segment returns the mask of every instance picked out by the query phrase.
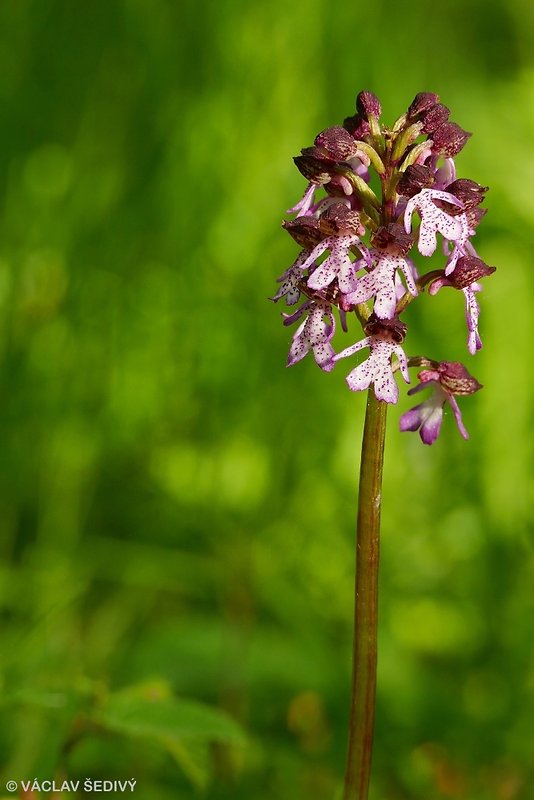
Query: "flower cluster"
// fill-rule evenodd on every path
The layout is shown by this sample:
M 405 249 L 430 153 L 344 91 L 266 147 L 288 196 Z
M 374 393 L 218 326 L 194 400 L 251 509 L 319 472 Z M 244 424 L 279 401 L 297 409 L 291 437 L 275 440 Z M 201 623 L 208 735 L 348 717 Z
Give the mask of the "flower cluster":
M 471 242 L 487 209 L 480 208 L 488 189 L 467 178 L 457 178 L 455 159 L 471 135 L 449 119 L 450 112 L 435 93 L 420 92 L 390 129 L 380 123 L 381 105 L 376 95 L 364 90 L 356 99 L 356 113 L 339 126 L 327 128 L 293 160 L 308 183 L 302 199 L 287 212 L 296 216 L 282 224 L 302 250 L 292 265 L 277 279 L 280 285 L 272 301 L 284 299 L 287 306 L 301 305 L 292 313 L 284 313 L 284 326 L 300 321 L 292 341 L 287 362 L 290 367 L 311 352 L 317 364 L 328 373 L 338 361 L 368 347 L 370 354 L 346 376 L 349 388 L 355 392 L 372 386 L 378 400 L 396 404 L 399 392 L 395 377 L 397 370 L 408 384 L 410 367 L 422 367 L 418 384 L 409 394 L 432 386 L 432 397 L 403 415 L 400 422 L 401 430 L 419 430 L 423 443 L 433 444 L 439 432 L 445 403 L 451 406 L 461 435 L 468 438 L 455 397 L 476 392 L 481 386 L 458 362 L 437 362 L 422 356 L 407 357 L 402 346 L 408 328 L 399 315 L 426 287 L 432 296 L 445 286 L 461 291 L 465 299 L 468 350 L 473 356 L 482 346 L 478 328 L 480 310 L 476 296 L 481 289 L 480 280 L 496 270 L 481 260 Z M 360 321 L 365 337 L 336 354 L 332 344 L 335 328 L 335 307 L 343 330 L 347 332 L 347 315 L 352 314 Z M 443 256 L 442 267 L 420 275 L 410 255 L 414 249 L 427 258 L 437 251 L 439 234 Z M 372 184 L 381 187 L 378 195 L 371 184 L 373 172 L 379 177 Z

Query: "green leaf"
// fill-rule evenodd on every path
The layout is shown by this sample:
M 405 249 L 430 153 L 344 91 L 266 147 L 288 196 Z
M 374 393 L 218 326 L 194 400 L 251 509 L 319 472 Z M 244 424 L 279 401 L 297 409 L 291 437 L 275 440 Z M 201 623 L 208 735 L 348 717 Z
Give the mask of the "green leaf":
M 200 789 L 206 788 L 210 775 L 209 742 L 244 745 L 245 735 L 240 726 L 225 712 L 195 701 L 176 698 L 172 693 L 168 684 L 163 681 L 154 681 L 134 686 L 108 695 L 104 705 L 90 714 L 91 721 L 108 730 L 134 738 L 146 738 L 159 743 L 174 759 L 194 786 Z
M 239 744 L 244 744 L 245 736 L 240 726 L 228 715 L 222 711 L 196 701 L 174 698 L 166 683 L 158 682 L 135 686 L 110 695 L 102 708 L 92 712 L 91 717 L 93 721 L 109 730 L 131 736 L 156 739 L 162 742 L 175 744 L 185 739 L 209 742 L 214 741 Z

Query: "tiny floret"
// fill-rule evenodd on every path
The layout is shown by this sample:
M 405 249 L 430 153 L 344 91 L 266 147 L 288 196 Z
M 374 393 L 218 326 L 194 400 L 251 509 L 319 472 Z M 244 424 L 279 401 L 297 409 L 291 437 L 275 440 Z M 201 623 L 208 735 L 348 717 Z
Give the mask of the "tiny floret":
M 482 278 L 492 274 L 496 268 L 488 266 L 479 257 L 463 256 L 458 259 L 454 272 L 448 277 L 444 275 L 433 280 L 429 286 L 429 294 L 434 295 L 443 287 L 448 286 L 461 290 L 465 298 L 465 307 L 468 332 L 468 339 L 467 343 L 470 354 L 474 355 L 483 346 L 479 334 L 478 327 L 480 308 L 475 293 L 481 291 L 481 287 L 478 281 Z
M 369 347 L 371 351 L 367 359 L 349 373 L 345 379 L 351 391 L 360 391 L 366 389 L 372 384 L 376 398 L 389 403 L 397 403 L 399 391 L 395 380 L 391 363 L 392 356 L 396 355 L 399 363 L 401 374 L 406 382 L 410 383 L 406 356 L 401 346 L 378 336 L 369 336 L 342 351 L 334 357 L 334 361 L 350 356 L 362 349 Z
M 417 210 L 421 218 L 418 240 L 418 251 L 425 256 L 430 256 L 435 252 L 437 244 L 437 232 L 456 245 L 455 251 L 458 257 L 468 239 L 469 229 L 465 211 L 454 216 L 436 205 L 435 200 L 439 200 L 462 209 L 462 203 L 453 195 L 439 190 L 429 189 L 422 189 L 419 193 L 413 196 L 407 203 L 404 216 L 406 233 L 410 231 L 413 212 Z M 447 274 L 453 271 L 456 261 L 449 259 Z
M 372 270 L 358 280 L 355 290 L 347 295 L 346 300 L 353 305 L 365 302 L 374 297 L 374 312 L 379 319 L 390 319 L 394 316 L 397 301 L 396 284 L 397 271 L 403 274 L 409 291 L 414 297 L 419 293 L 413 276 L 412 266 L 402 255 L 371 249 L 370 254 L 374 265 Z
M 335 320 L 330 307 L 327 303 L 308 301 L 297 313 L 307 313 L 307 316 L 294 334 L 292 344 L 288 355 L 287 366 L 292 366 L 305 357 L 308 352 L 312 351 L 315 361 L 324 371 L 328 372 L 332 370 L 334 365 L 332 359 L 334 355 L 334 348 L 329 344 L 335 330 Z M 296 318 L 294 314 L 291 322 Z M 286 322 L 291 318 L 287 317 Z
M 302 265 L 301 270 L 312 269 L 307 285 L 313 289 L 323 289 L 330 285 L 336 279 L 340 289 L 344 293 L 351 292 L 355 287 L 356 281 L 354 273 L 354 265 L 349 256 L 350 248 L 359 242 L 359 237 L 354 235 L 350 236 L 328 237 L 317 245 Z M 330 253 L 318 267 L 315 263 L 328 249 Z
M 432 387 L 432 393 L 427 400 L 411 409 L 400 418 L 400 431 L 419 431 L 420 437 L 424 444 L 430 445 L 435 442 L 440 432 L 442 423 L 444 406 L 448 403 L 452 408 L 456 423 L 460 433 L 464 439 L 468 439 L 468 433 L 463 423 L 461 413 L 455 396 L 462 396 L 474 393 L 483 387 L 469 373 L 463 365 L 457 362 L 441 362 L 432 369 L 422 370 L 418 376 L 420 383 L 408 391 L 409 396 L 428 387 Z

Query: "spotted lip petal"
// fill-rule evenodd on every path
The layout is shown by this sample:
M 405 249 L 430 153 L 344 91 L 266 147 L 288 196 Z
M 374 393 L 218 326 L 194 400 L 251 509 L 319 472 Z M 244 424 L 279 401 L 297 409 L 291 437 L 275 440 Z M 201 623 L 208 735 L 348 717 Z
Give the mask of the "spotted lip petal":
M 334 357 L 334 362 L 344 358 L 348 357 L 352 355 L 356 352 L 367 347 L 371 347 L 371 337 L 365 337 L 365 338 L 357 342 L 341 351 Z
M 395 404 L 398 402 L 399 390 L 392 373 L 384 373 L 376 376 L 373 383 L 374 392 L 377 399 L 391 404 Z
M 300 329 L 296 333 L 291 345 L 287 360 L 287 367 L 294 365 L 304 358 L 310 349 L 309 342 L 302 338 L 301 337 L 302 330 Z
M 373 379 L 373 375 L 367 360 L 354 369 L 347 375 L 346 380 L 349 387 L 352 391 L 362 391 L 368 388 Z
M 348 294 L 346 299 L 349 303 L 354 305 L 365 302 L 375 296 L 374 313 L 381 319 L 390 319 L 394 317 L 397 300 L 396 271 L 402 272 L 405 277 L 409 291 L 415 296 L 418 292 L 413 277 L 410 265 L 402 256 L 394 255 L 376 250 L 371 250 L 371 257 L 376 263 L 372 270 L 362 277 L 358 279 L 355 290 Z
M 326 342 L 327 343 L 321 343 L 313 346 L 313 352 L 316 363 L 324 372 L 331 372 L 334 368 L 333 356 L 336 354 L 330 343 Z
M 395 381 L 391 364 L 391 358 L 394 353 L 399 361 L 401 373 L 405 381 L 409 383 L 408 364 L 404 352 L 400 346 L 377 336 L 371 335 L 347 348 L 334 356 L 334 362 L 347 357 L 364 348 L 369 347 L 371 352 L 367 359 L 351 371 L 345 380 L 352 391 L 361 391 L 373 384 L 375 396 L 380 400 L 390 403 L 397 403 L 399 391 Z
M 312 301 L 308 301 L 297 312 L 286 319 L 295 320 L 307 310 L 309 314 L 294 334 L 287 361 L 287 367 L 292 366 L 304 358 L 312 350 L 316 363 L 325 371 L 330 372 L 334 366 L 333 358 L 335 353 L 330 343 L 335 331 L 335 319 L 330 304 Z M 326 317 L 329 322 L 324 322 Z
M 317 259 L 326 251 L 330 249 L 330 254 L 321 265 L 314 270 L 308 279 L 307 284 L 311 289 L 318 290 L 325 289 L 337 278 L 340 290 L 344 293 L 352 291 L 355 287 L 354 265 L 348 254 L 351 247 L 359 242 L 359 237 L 355 235 L 335 236 L 328 237 L 321 242 L 313 249 L 308 257 L 301 265 L 302 270 L 313 268 Z
M 307 258 L 310 252 L 309 250 L 303 250 L 291 267 L 290 267 L 276 280 L 282 284 L 276 294 L 270 298 L 274 303 L 283 297 L 286 296 L 286 305 L 290 306 L 296 304 L 300 296 L 300 290 L 298 285 L 301 279 L 301 266 Z
M 468 338 L 467 342 L 468 350 L 471 355 L 475 355 L 477 351 L 482 348 L 482 344 L 478 330 L 478 325 L 480 309 L 475 293 L 481 291 L 481 285 L 476 281 L 466 285 L 463 285 L 464 270 L 462 268 L 469 259 L 464 258 L 459 259 L 457 268 L 451 277 L 446 277 L 446 269 L 445 275 L 437 278 L 430 285 L 428 290 L 430 295 L 434 295 L 444 287 L 451 287 L 462 291 L 465 298 L 465 313 L 468 331 Z M 494 268 L 486 268 L 487 275 L 492 273 L 488 270 L 494 271 Z M 479 261 L 481 260 L 472 258 L 471 261 Z
M 404 214 L 405 232 L 410 233 L 413 212 L 417 210 L 421 218 L 418 240 L 418 251 L 425 256 L 431 256 L 435 251 L 437 244 L 437 231 L 445 238 L 461 246 L 467 241 L 469 230 L 467 219 L 464 211 L 457 216 L 452 216 L 434 204 L 433 199 L 441 200 L 452 205 L 463 207 L 462 203 L 452 195 L 439 190 L 429 189 L 423 189 L 408 201 Z
M 478 324 L 480 308 L 475 295 L 475 291 L 479 291 L 481 287 L 476 283 L 462 290 L 464 294 L 466 302 L 466 318 L 468 330 L 468 350 L 471 355 L 475 355 L 478 350 L 482 348 L 482 344 L 478 330 Z

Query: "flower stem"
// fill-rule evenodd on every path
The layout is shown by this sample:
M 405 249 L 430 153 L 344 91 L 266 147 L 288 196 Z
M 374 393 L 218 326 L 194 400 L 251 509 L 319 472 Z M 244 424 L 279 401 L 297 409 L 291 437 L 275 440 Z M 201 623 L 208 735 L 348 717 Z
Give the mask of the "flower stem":
M 343 800 L 367 800 L 371 767 L 376 690 L 378 595 L 379 542 L 382 476 L 387 404 L 376 399 L 371 386 L 368 392 L 360 467 L 359 504 L 357 521 L 354 637 L 351 712 L 349 727 L 349 741 Z

